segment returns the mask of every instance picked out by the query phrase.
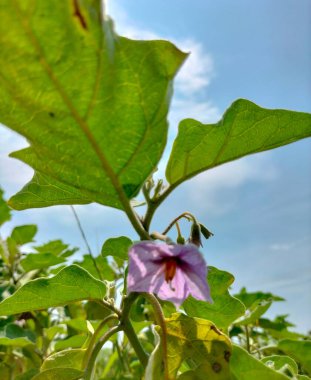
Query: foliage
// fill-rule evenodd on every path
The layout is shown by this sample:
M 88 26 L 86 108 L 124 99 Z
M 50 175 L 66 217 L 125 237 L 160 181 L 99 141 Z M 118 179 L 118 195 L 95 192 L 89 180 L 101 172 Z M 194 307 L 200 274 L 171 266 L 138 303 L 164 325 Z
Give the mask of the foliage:
M 0 122 L 27 138 L 29 146 L 10 155 L 31 166 L 35 172 L 33 179 L 6 203 L 0 189 L 0 226 L 11 219 L 10 206 L 16 209 L 96 202 L 123 210 L 141 240 L 163 240 L 167 243 L 174 242 L 166 235 L 175 224 L 178 230 L 178 244 L 184 244 L 186 240 L 181 234 L 178 219 L 185 218 L 190 221 L 189 241 L 200 246 L 202 237 L 209 238 L 213 234 L 187 211 L 174 219 L 163 234 L 150 232 L 150 223 L 158 207 L 179 184 L 199 173 L 244 156 L 288 144 L 311 135 L 311 115 L 287 110 L 268 110 L 242 99 L 235 101 L 217 124 L 205 125 L 193 119 L 182 120 L 166 170 L 167 186 L 152 177 L 165 147 L 168 128 L 167 119 L 174 77 L 187 56 L 168 41 L 134 41 L 117 35 L 109 18 L 103 17 L 100 0 L 68 0 L 60 1 L 2 0 L 0 8 L 1 25 L 0 34 Z M 269 293 L 249 292 L 245 289 L 233 296 L 229 292 L 235 277 L 229 273 L 213 267 L 209 268 L 207 280 L 210 286 L 213 303 L 188 298 L 177 312 L 174 305 L 148 293 L 126 293 L 128 250 L 133 241 L 124 236 L 107 239 L 98 254 L 80 252 L 79 257 L 73 257 L 77 250 L 58 240 L 34 246 L 37 229 L 35 225 L 16 226 L 9 235 L 0 237 L 0 351 L 0 378 L 4 380 L 75 379 L 143 379 L 149 380 L 174 379 L 268 379 L 308 379 L 311 374 L 310 337 L 292 331 L 286 315 L 268 319 L 265 314 L 272 304 L 284 299 Z M 139 205 L 133 198 L 141 191 L 145 198 L 146 214 L 140 218 L 132 207 Z

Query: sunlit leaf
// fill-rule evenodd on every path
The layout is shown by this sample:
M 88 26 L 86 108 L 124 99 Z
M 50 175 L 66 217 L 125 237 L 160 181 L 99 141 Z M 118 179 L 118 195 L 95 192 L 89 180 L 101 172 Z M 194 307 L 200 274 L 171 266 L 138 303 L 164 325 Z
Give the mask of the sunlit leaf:
M 172 80 L 186 56 L 170 43 L 165 41 L 135 41 L 120 37 L 114 33 L 111 21 L 102 15 L 101 0 L 68 1 L 58 1 L 2 0 L 0 11 L 1 26 L 0 41 L 0 63 L 1 67 L 0 90 L 0 122 L 26 137 L 31 146 L 11 154 L 36 169 L 34 177 L 19 193 L 10 200 L 10 205 L 17 209 L 64 204 L 81 204 L 96 202 L 122 209 L 127 200 L 137 194 L 144 181 L 155 168 L 165 147 L 168 126 L 166 118 L 172 90 Z
M 0 335 L 0 346 L 3 345 L 1 346 L 19 347 L 24 347 L 30 345 L 34 345 L 34 342 L 30 341 L 27 337 L 23 337 L 15 338 L 11 339 L 7 337 L 1 337 Z
M 233 376 L 235 380 L 288 380 L 288 377 L 268 367 L 263 363 L 258 360 L 253 356 L 249 354 L 245 350 L 238 346 L 233 345 L 233 354 L 230 361 L 230 369 Z
M 179 126 L 179 130 L 166 170 L 166 176 L 170 184 L 178 184 L 203 171 L 242 157 L 246 155 L 272 149 L 311 136 L 311 115 L 306 113 L 283 110 L 270 110 L 262 108 L 251 102 L 240 98 L 232 104 L 218 123 L 214 124 L 204 124 L 192 119 L 184 119 Z
M 301 340 L 283 339 L 278 344 L 278 348 L 294 359 L 299 363 L 300 363 L 305 370 L 311 376 L 311 340 Z
M 51 253 L 43 253 L 39 254 L 35 253 L 36 254 L 28 253 L 25 258 L 20 261 L 20 263 L 25 271 L 30 271 L 36 269 L 42 269 L 62 263 L 66 261 L 66 260 L 60 257 L 58 257 Z
M 74 349 L 70 350 L 66 350 L 55 353 L 47 357 L 44 361 L 41 367 L 41 371 L 53 368 L 70 368 L 81 369 L 82 363 L 83 358 L 85 354 L 86 349 Z
M 190 360 L 194 368 L 195 372 L 201 373 L 205 373 L 206 378 L 211 379 L 227 380 L 229 377 L 229 361 L 231 353 L 231 344 L 229 338 L 218 330 L 212 322 L 197 318 L 192 318 L 182 314 L 176 313 L 172 317 L 166 319 L 167 333 L 168 365 L 169 375 L 174 379 L 180 366 L 184 360 Z
M 109 256 L 113 256 L 113 257 L 118 259 L 127 260 L 128 258 L 128 251 L 129 247 L 133 244 L 131 240 L 128 238 L 124 236 L 119 236 L 121 237 L 107 239 L 103 245 L 101 252 L 101 253 L 104 257 Z
M 226 329 L 232 322 L 245 313 L 245 308 L 241 301 L 230 295 L 228 289 L 234 281 L 233 275 L 227 272 L 218 269 L 214 267 L 209 267 L 208 276 L 208 282 L 210 287 L 213 303 L 197 300 L 190 296 L 183 304 L 184 309 L 189 316 L 203 318 L 212 321 L 219 328 Z
M 67 339 L 59 340 L 56 342 L 54 347 L 55 349 L 55 351 L 60 351 L 65 350 L 70 348 L 72 349 L 81 348 L 87 339 L 87 335 L 78 334 L 80 335 L 75 335 L 68 338 Z
M 32 380 L 78 380 L 82 378 L 84 373 L 81 371 L 76 369 L 68 368 L 52 368 L 54 369 L 49 369 L 41 372 L 33 377 Z
M 0 187 L 0 226 L 5 222 L 10 220 L 11 219 L 11 215 L 10 210 L 7 204 L 3 198 L 3 194 L 4 194 L 3 190 Z
M 53 240 L 42 245 L 33 247 L 37 252 L 42 253 L 47 253 L 45 252 L 51 253 L 57 256 L 61 255 L 69 246 L 61 241 L 62 240 Z
M 293 359 L 288 356 L 282 355 L 273 355 L 262 358 L 261 361 L 264 363 L 269 367 L 278 371 L 285 373 L 287 367 L 289 367 L 291 373 L 297 375 L 298 373 L 298 368 L 297 364 Z
M 61 271 L 52 278 L 40 278 L 29 282 L 20 288 L 11 296 L 0 303 L 0 315 L 10 315 L 34 310 L 45 309 L 52 307 L 65 305 L 80 300 L 102 300 L 105 295 L 105 285 L 93 277 L 86 271 L 76 265 L 71 265 Z
M 35 225 L 25 225 L 23 226 L 19 226 L 14 228 L 12 232 L 11 236 L 19 246 L 33 241 L 33 239 L 37 232 L 37 226 Z
M 109 281 L 113 281 L 115 278 L 115 274 L 113 270 L 109 264 L 106 258 L 105 258 L 100 255 L 96 257 L 93 257 L 89 254 L 85 255 L 84 254 L 82 261 L 76 261 L 75 263 L 86 270 L 93 276 L 98 279 L 108 280 Z
M 270 293 L 256 292 L 247 292 L 244 287 L 239 293 L 234 296 L 239 299 L 246 307 L 246 315 L 238 319 L 235 323 L 239 325 L 245 325 L 257 323 L 258 319 L 268 310 L 273 302 L 284 301 L 282 297 L 277 296 Z

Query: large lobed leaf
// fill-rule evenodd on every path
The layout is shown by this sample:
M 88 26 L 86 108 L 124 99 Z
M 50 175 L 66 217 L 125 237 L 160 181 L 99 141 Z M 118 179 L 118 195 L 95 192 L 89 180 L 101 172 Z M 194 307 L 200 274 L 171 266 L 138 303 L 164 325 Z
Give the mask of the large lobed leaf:
M 76 265 L 72 265 L 65 268 L 52 278 L 40 278 L 29 282 L 20 288 L 11 296 L 7 298 L 0 303 L 0 315 L 4 316 L 52 307 L 61 306 L 77 301 L 84 300 L 101 300 L 104 298 L 106 289 L 104 284 L 93 277 L 85 270 Z
M 258 360 L 242 348 L 233 344 L 233 354 L 230 363 L 230 368 L 233 380 L 285 380 L 289 380 L 287 376 L 270 368 L 263 363 Z
M 219 328 L 225 329 L 239 317 L 245 314 L 245 308 L 241 301 L 230 295 L 228 289 L 234 281 L 233 275 L 225 271 L 222 271 L 214 267 L 209 267 L 207 279 L 210 287 L 213 303 L 197 300 L 190 296 L 183 304 L 184 309 L 189 316 L 203 318 L 212 321 Z
M 197 318 L 192 318 L 182 314 L 174 313 L 171 318 L 166 318 L 167 338 L 168 369 L 170 378 L 175 379 L 178 370 L 184 360 L 190 361 L 193 369 L 191 372 L 192 378 L 204 376 L 209 379 L 214 379 L 225 380 L 230 378 L 229 371 L 229 361 L 231 353 L 231 344 L 229 338 L 218 330 L 212 322 Z
M 102 16 L 101 0 L 71 0 L 53 1 L 31 0 L 2 0 L 0 8 L 0 68 L 0 122 L 26 137 L 30 146 L 11 155 L 33 167 L 35 171 L 33 179 L 16 195 L 9 201 L 12 207 L 18 209 L 64 204 L 96 202 L 122 209 L 127 199 L 137 194 L 143 182 L 155 168 L 165 147 L 167 132 L 167 114 L 172 90 L 172 80 L 186 56 L 170 43 L 165 41 L 134 41 L 115 35 L 111 21 Z
M 278 344 L 278 348 L 294 359 L 301 364 L 305 371 L 311 376 L 311 340 L 301 340 L 287 339 L 283 339 Z
M 186 119 L 180 122 L 178 134 L 166 170 L 166 177 L 170 184 L 175 186 L 201 172 L 215 167 L 222 164 L 242 157 L 246 155 L 272 149 L 311 136 L 311 114 L 284 110 L 270 110 L 262 108 L 251 102 L 240 98 L 232 104 L 218 123 L 214 124 L 204 124 L 192 119 Z

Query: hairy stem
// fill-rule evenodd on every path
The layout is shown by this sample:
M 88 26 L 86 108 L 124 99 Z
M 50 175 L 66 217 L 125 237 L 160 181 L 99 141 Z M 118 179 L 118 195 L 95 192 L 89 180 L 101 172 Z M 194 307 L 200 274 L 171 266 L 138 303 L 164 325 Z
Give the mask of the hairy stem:
M 178 221 L 179 220 L 183 218 L 190 218 L 194 221 L 196 221 L 194 215 L 189 212 L 185 212 L 183 213 L 174 219 L 162 233 L 162 235 L 166 235 L 169 231 Z

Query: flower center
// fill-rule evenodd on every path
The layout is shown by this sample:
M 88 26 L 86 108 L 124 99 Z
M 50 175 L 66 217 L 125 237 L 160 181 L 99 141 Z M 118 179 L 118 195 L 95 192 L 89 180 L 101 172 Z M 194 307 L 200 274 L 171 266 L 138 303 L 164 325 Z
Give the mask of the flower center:
M 176 272 L 177 264 L 176 260 L 174 258 L 170 258 L 165 261 L 165 280 L 170 286 L 172 290 L 176 290 L 171 287 L 171 281 L 172 281 L 174 277 Z

